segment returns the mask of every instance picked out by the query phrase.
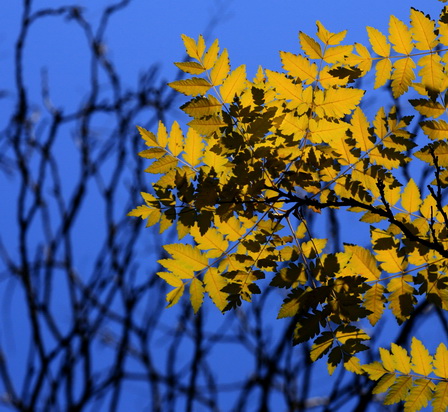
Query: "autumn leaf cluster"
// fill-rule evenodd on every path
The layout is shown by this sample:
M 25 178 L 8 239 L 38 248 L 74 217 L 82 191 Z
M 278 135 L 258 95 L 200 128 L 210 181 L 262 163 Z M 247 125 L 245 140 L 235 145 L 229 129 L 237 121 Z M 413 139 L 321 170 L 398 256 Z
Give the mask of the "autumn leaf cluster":
M 175 226 L 179 242 L 163 246 L 167 257 L 161 260 L 158 275 L 172 287 L 166 298 L 169 306 L 175 305 L 184 294 L 188 294 L 194 311 L 198 311 L 206 294 L 223 313 L 236 308 L 261 292 L 260 283 L 287 291 L 277 316 L 295 318 L 293 344 L 312 341 L 311 360 L 327 356 L 330 373 L 340 363 L 354 373 L 367 373 L 372 380 L 379 380 L 375 393 L 387 392 L 385 404 L 405 401 L 405 410 L 418 410 L 432 400 L 434 409 L 443 411 L 448 404 L 448 360 L 445 346 L 439 346 L 433 359 L 420 341 L 413 340 L 410 359 L 404 348 L 394 345 L 391 352 L 384 349 L 378 362 L 362 366 L 356 353 L 368 349 L 369 334 L 360 327 L 364 319 L 374 327 L 388 309 L 400 325 L 411 317 L 416 303 L 424 298 L 444 311 L 448 309 L 447 243 L 448 209 L 444 203 L 443 191 L 448 185 L 448 131 L 447 114 L 448 7 L 443 8 L 437 20 L 411 8 L 409 24 L 391 15 L 388 34 L 367 26 L 369 45 L 343 45 L 346 32 L 332 33 L 318 21 L 316 37 L 299 32 L 300 53 L 280 52 L 283 72 L 259 68 L 254 79 L 248 79 L 244 65 L 231 69 L 228 52 L 215 40 L 208 49 L 202 36 L 195 40 L 183 34 L 182 38 L 190 61 L 175 63 L 188 77 L 169 84 L 173 89 L 192 98 L 180 108 L 192 119 L 182 128 L 176 121 L 168 128 L 161 122 L 156 133 L 138 127 L 147 148 L 138 154 L 152 161 L 145 171 L 152 175 L 152 193 L 141 193 L 145 203 L 128 214 L 147 220 L 147 227 L 159 224 L 160 232 Z M 310 215 L 318 215 L 328 209 L 348 211 L 369 227 L 370 247 L 344 243 L 342 250 L 329 252 L 326 239 L 314 237 L 307 222 Z M 378 108 L 372 116 L 364 111 L 363 100 L 378 92 L 390 94 L 396 105 Z M 411 162 L 416 170 L 428 169 L 432 176 L 426 188 L 418 184 L 420 172 L 403 180 L 402 172 Z M 397 106 L 408 101 L 413 115 L 403 116 Z

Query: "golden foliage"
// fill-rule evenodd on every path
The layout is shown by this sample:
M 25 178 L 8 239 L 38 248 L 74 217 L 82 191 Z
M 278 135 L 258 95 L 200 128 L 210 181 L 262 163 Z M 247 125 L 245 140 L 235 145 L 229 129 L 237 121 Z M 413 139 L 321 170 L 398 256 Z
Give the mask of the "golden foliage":
M 445 6 L 438 21 L 412 8 L 408 24 L 391 15 L 387 35 L 367 26 L 369 45 L 343 43 L 347 32 L 332 33 L 319 21 L 315 37 L 299 32 L 300 53 L 280 52 L 283 72 L 259 68 L 254 79 L 248 79 L 245 64 L 232 70 L 227 49 L 221 50 L 216 39 L 208 49 L 202 36 L 195 40 L 183 34 L 182 38 L 190 61 L 175 63 L 188 77 L 168 84 L 175 90 L 192 98 L 180 107 L 191 118 L 186 126 L 174 122 L 169 129 L 161 122 L 156 133 L 137 127 L 147 148 L 138 154 L 151 162 L 144 172 L 159 176 L 152 184 L 152 193 L 141 193 L 145 203 L 128 213 L 147 221 L 147 226 L 159 225 L 161 232 L 173 226 L 182 242 L 164 246 L 169 257 L 158 262 L 165 269 L 156 274 L 173 288 L 165 296 L 169 306 L 175 305 L 186 292 L 195 313 L 201 308 L 206 293 L 222 313 L 234 309 L 261 292 L 261 279 L 270 278 L 269 286 L 287 290 L 277 318 L 294 317 L 293 344 L 311 342 L 311 360 L 326 356 L 330 374 L 340 364 L 353 373 L 364 373 L 377 382 L 374 394 L 385 393 L 384 404 L 403 402 L 404 411 L 419 410 L 431 402 L 434 410 L 445 410 L 448 404 L 448 349 L 441 343 L 433 355 L 414 337 L 409 351 L 393 343 L 390 350 L 380 349 L 378 360 L 363 366 L 355 355 L 368 348 L 369 335 L 360 327 L 367 321 L 374 328 L 388 309 L 400 324 L 410 318 L 418 300 L 427 299 L 441 310 L 448 310 L 447 238 L 448 210 L 441 191 L 448 186 L 448 131 L 447 112 L 448 10 Z M 341 251 L 329 253 L 326 239 L 315 238 L 304 216 L 303 210 L 318 215 L 328 209 L 360 213 L 360 222 L 370 224 L 370 248 L 346 244 Z M 386 89 L 397 104 L 388 109 L 377 107 L 371 120 L 370 97 L 374 89 Z M 433 169 L 433 180 L 422 186 L 420 173 L 406 166 L 410 163 Z M 406 97 L 419 120 L 418 125 L 397 109 Z M 362 84 L 356 80 L 367 75 Z

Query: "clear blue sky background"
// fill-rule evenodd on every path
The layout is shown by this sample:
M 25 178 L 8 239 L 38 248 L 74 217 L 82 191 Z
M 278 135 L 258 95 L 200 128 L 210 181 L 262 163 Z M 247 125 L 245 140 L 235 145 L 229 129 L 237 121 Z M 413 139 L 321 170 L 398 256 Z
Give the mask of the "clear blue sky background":
M 232 68 L 246 63 L 250 75 L 255 73 L 258 65 L 275 70 L 281 70 L 279 51 L 298 52 L 298 31 L 314 36 L 316 30 L 315 21 L 320 20 L 329 31 L 349 30 L 345 44 L 356 42 L 367 44 L 366 26 L 372 26 L 386 33 L 390 14 L 409 22 L 409 7 L 414 7 L 436 17 L 444 4 L 435 0 L 379 0 L 375 1 L 349 0 L 268 0 L 191 0 L 187 2 L 170 0 L 135 0 L 132 5 L 114 16 L 107 38 L 107 54 L 115 62 L 124 80 L 124 86 L 136 84 L 139 74 L 154 64 L 160 64 L 162 76 L 168 81 L 174 80 L 176 70 L 172 62 L 183 60 L 185 52 L 180 37 L 183 33 L 195 38 L 206 29 L 212 18 L 215 23 L 211 29 L 208 44 L 215 38 L 219 38 L 221 47 L 228 49 Z M 36 104 L 41 105 L 41 69 L 47 68 L 52 101 L 55 105 L 63 107 L 67 110 L 74 109 L 86 92 L 85 86 L 89 69 L 84 38 L 74 24 L 56 19 L 49 24 L 40 23 L 32 28 L 32 35 L 26 49 L 25 70 L 28 90 Z M 5 1 L 0 14 L 0 90 L 9 91 L 14 81 L 13 62 L 13 42 L 17 36 L 22 8 L 19 0 Z M 40 8 L 77 4 L 85 8 L 88 20 L 97 19 L 104 5 L 113 2 L 102 0 L 67 1 L 41 0 L 34 3 Z M 0 182 L 0 230 L 12 233 L 11 242 L 15 242 L 9 214 L 16 205 L 4 201 L 10 191 L 15 191 L 14 182 Z M 10 116 L 12 98 L 0 99 L 0 125 Z M 171 112 L 172 119 L 180 118 L 180 112 Z M 98 124 L 99 129 L 108 127 L 105 119 L 104 124 Z M 70 182 L 70 174 L 64 177 Z M 88 243 L 84 254 L 88 255 Z

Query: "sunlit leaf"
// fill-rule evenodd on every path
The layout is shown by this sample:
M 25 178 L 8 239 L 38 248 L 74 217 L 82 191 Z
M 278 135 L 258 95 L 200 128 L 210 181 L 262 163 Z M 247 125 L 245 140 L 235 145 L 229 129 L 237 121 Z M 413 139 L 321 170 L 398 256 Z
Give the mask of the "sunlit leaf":
M 299 34 L 299 39 L 302 49 L 307 55 L 309 58 L 314 59 L 322 59 L 322 53 L 320 45 L 312 38 L 301 31 Z
M 448 378 L 448 350 L 444 343 L 441 343 L 437 348 L 433 363 L 434 367 L 434 373 L 439 377 L 444 378 Z
M 425 14 L 411 7 L 410 17 L 411 15 L 411 23 L 412 37 L 416 43 L 415 47 L 420 50 L 430 50 L 435 47 L 437 43 L 436 38 L 434 31 L 434 21 L 429 18 L 430 17 L 423 15 Z
M 193 96 L 202 95 L 206 93 L 212 86 L 206 79 L 200 78 L 189 78 L 191 79 L 179 80 L 167 84 L 171 87 L 177 91 L 184 94 L 188 96 Z
M 432 356 L 430 356 L 428 351 L 422 343 L 421 341 L 414 337 L 412 339 L 411 346 L 412 366 L 412 370 L 416 373 L 424 376 L 428 376 L 432 371 L 432 364 L 433 360 Z
M 205 285 L 205 290 L 208 294 L 218 309 L 222 311 L 227 305 L 227 293 L 221 291 L 227 284 L 226 279 L 220 274 L 216 268 L 211 267 L 205 272 L 204 276 L 203 281 Z
M 298 78 L 306 84 L 310 84 L 316 80 L 317 76 L 317 65 L 309 61 L 309 59 L 303 56 L 281 51 L 280 54 L 284 69 L 289 72 L 290 75 Z
M 412 39 L 412 35 L 405 23 L 404 23 L 399 19 L 391 15 L 389 23 L 389 40 L 393 45 L 393 49 L 398 53 L 408 55 L 410 54 L 413 48 Z
M 230 70 L 230 67 L 228 53 L 226 49 L 224 49 L 211 70 L 210 75 L 211 82 L 213 86 L 217 86 L 221 85 L 223 81 L 227 76 Z
M 415 379 L 414 384 L 410 390 L 410 392 L 406 399 L 404 406 L 404 410 L 407 412 L 413 411 L 417 411 L 427 406 L 429 401 L 432 397 L 432 391 L 435 385 L 431 381 L 427 379 Z
M 231 103 L 236 95 L 240 93 L 244 89 L 246 82 L 246 70 L 245 65 L 242 65 L 230 73 L 228 77 L 223 82 L 220 89 L 220 94 L 224 103 Z
M 438 382 L 435 388 L 433 400 L 432 402 L 433 412 L 445 412 L 448 404 L 448 382 L 446 381 L 442 381 Z
M 393 93 L 394 98 L 397 98 L 406 92 L 411 84 L 412 80 L 416 77 L 413 69 L 415 68 L 415 64 L 411 57 L 397 60 L 393 64 L 393 71 L 391 77 L 392 82 L 391 85 Z
M 416 184 L 412 178 L 411 178 L 404 189 L 401 199 L 401 205 L 408 213 L 412 213 L 418 211 L 422 202 L 420 195 L 420 192 Z
M 191 282 L 189 292 L 190 290 L 190 299 L 192 307 L 193 307 L 194 313 L 197 313 L 200 308 L 202 305 L 204 297 L 204 293 L 205 291 L 202 283 L 198 278 L 194 277 Z
M 181 261 L 186 265 L 192 269 L 196 271 L 203 270 L 208 264 L 208 259 L 201 253 L 199 249 L 191 245 L 185 244 L 171 244 L 169 245 L 164 245 L 163 248 L 175 259 Z
M 390 57 L 390 45 L 387 41 L 386 37 L 378 30 L 372 27 L 366 27 L 370 43 L 374 52 L 380 56 L 385 57 Z
M 202 64 L 195 62 L 176 62 L 175 64 L 178 68 L 187 73 L 194 74 L 199 74 L 203 73 L 206 69 Z

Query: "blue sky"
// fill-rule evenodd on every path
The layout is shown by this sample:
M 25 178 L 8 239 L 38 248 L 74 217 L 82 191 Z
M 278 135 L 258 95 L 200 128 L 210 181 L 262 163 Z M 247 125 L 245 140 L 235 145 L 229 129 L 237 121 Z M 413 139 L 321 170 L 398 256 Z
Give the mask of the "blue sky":
M 408 23 L 409 7 L 414 7 L 436 17 L 442 6 L 441 2 L 434 0 L 379 0 L 375 1 L 333 0 L 271 0 L 267 1 L 245 0 L 192 0 L 185 2 L 170 0 L 160 1 L 136 0 L 127 8 L 112 18 L 113 22 L 106 38 L 106 53 L 117 65 L 125 88 L 136 83 L 139 75 L 155 64 L 159 64 L 161 69 L 160 76 L 170 82 L 176 75 L 176 69 L 172 62 L 183 60 L 185 52 L 180 35 L 185 34 L 195 38 L 206 31 L 209 22 L 214 19 L 207 41 L 209 45 L 214 38 L 219 38 L 221 47 L 228 49 L 232 66 L 247 65 L 249 75 L 255 73 L 258 65 L 275 70 L 281 70 L 279 50 L 298 53 L 298 31 L 314 36 L 316 30 L 315 21 L 320 20 L 328 30 L 335 32 L 348 29 L 348 34 L 345 43 L 358 42 L 367 43 L 366 26 L 372 26 L 386 33 L 390 13 Z M 41 23 L 33 27 L 26 52 L 25 69 L 28 89 L 38 109 L 41 104 L 40 90 L 42 68 L 48 71 L 49 84 L 53 103 L 68 110 L 75 108 L 87 91 L 85 87 L 89 69 L 84 38 L 75 24 L 55 18 L 50 24 Z M 13 82 L 13 42 L 17 35 L 21 10 L 17 1 L 9 1 L 0 14 L 0 90 L 11 90 Z M 105 0 L 86 0 L 76 2 L 85 9 L 88 20 L 95 20 L 105 4 L 112 4 Z M 0 230 L 15 232 L 9 221 L 8 211 L 12 212 L 15 203 L 5 203 L 1 200 L 4 213 L 0 214 Z M 0 99 L 0 125 L 9 116 L 12 98 Z M 15 190 L 13 182 L 0 182 L 1 197 Z M 35 0 L 37 8 L 55 7 L 55 0 Z M 98 132 L 107 129 L 107 118 L 97 124 Z M 170 121 L 180 117 L 180 112 L 172 111 Z M 70 1 L 59 0 L 57 6 L 74 4 Z M 95 219 L 94 215 L 86 216 L 87 225 Z M 71 168 L 71 158 L 67 155 L 67 169 Z M 63 176 L 70 185 L 70 172 Z M 87 258 L 89 250 L 87 245 L 83 253 Z M 71 150 L 62 143 L 61 150 Z M 15 304 L 21 305 L 16 298 Z

